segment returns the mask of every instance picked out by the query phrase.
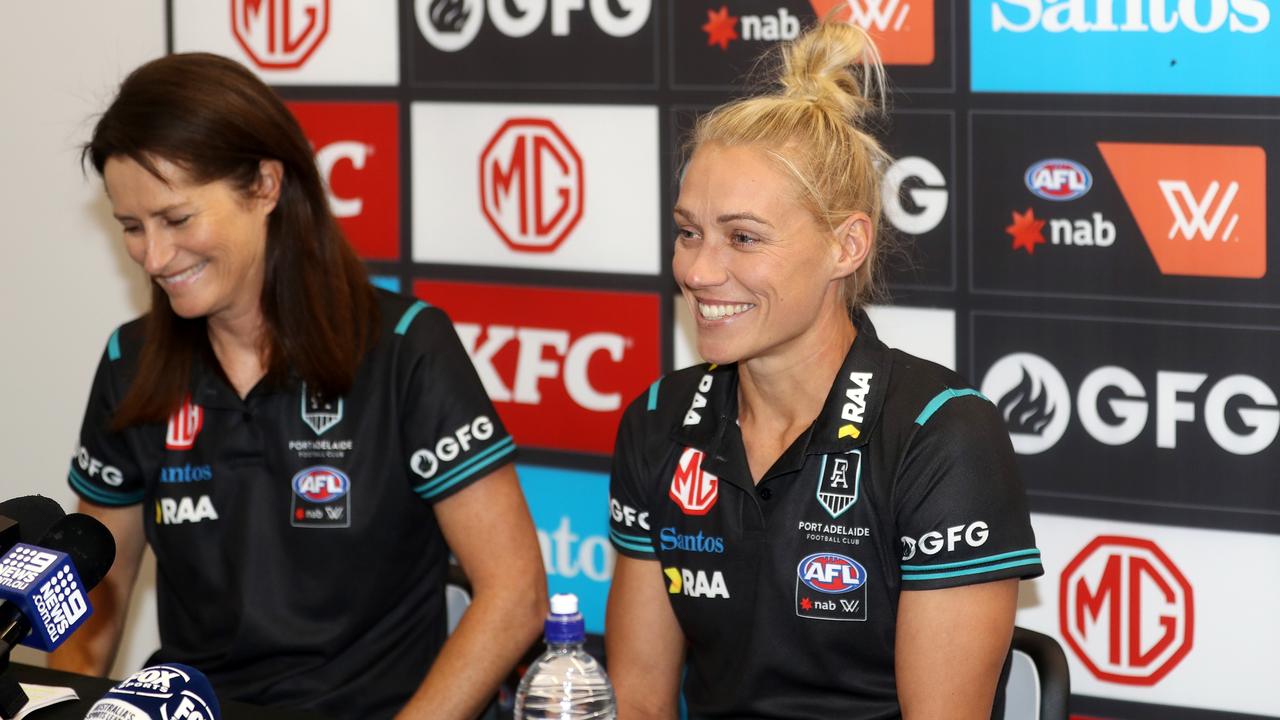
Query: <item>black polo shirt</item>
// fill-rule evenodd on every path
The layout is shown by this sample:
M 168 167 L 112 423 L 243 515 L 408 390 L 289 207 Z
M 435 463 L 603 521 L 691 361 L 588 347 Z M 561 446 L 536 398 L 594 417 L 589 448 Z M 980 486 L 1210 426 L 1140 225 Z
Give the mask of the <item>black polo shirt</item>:
M 162 645 L 150 662 L 184 662 L 207 673 L 221 698 L 318 710 L 338 718 L 390 717 L 418 687 L 446 636 L 443 593 L 448 551 L 431 506 L 512 460 L 515 446 L 497 416 L 446 314 L 424 303 L 379 291 L 381 326 L 377 345 L 364 359 L 349 395 L 321 398 L 300 383 L 273 388 L 262 382 L 242 400 L 221 374 L 197 362 L 189 400 L 168 422 L 109 433 L 110 417 L 134 379 L 144 324 L 132 321 L 112 335 L 95 377 L 69 483 L 82 498 L 101 505 L 140 505 L 147 539 L 156 554 L 159 627 Z
M 684 690 L 691 716 L 737 718 L 887 718 L 900 716 L 894 677 L 894 640 L 899 593 L 904 590 L 929 590 L 1043 573 L 1011 444 L 995 407 L 950 370 L 883 345 L 865 315 L 858 316 L 859 333 L 815 422 L 784 452 L 757 485 L 753 485 L 737 420 L 737 366 L 697 366 L 665 376 L 628 407 L 620 428 L 611 481 L 611 539 L 620 554 L 661 562 L 671 604 L 689 645 Z

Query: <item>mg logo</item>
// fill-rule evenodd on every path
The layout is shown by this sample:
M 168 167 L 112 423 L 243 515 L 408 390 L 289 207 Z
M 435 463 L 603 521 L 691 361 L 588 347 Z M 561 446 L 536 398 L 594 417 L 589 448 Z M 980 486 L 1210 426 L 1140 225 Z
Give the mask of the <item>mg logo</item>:
M 506 121 L 489 141 L 480 158 L 480 189 L 483 214 L 505 244 L 516 252 L 553 252 L 569 235 L 581 218 L 583 209 L 584 181 L 582 161 L 577 151 L 552 120 L 533 118 L 514 118 Z
M 1166 676 L 1193 649 L 1194 603 L 1191 585 L 1164 552 L 1150 540 L 1115 536 L 1098 536 L 1063 569 L 1059 595 L 1060 632 L 1081 662 L 1099 679 L 1126 685 L 1153 686 Z
M 201 407 L 191 402 L 190 395 L 183 402 L 180 408 L 171 415 L 168 422 L 165 445 L 167 449 L 183 451 L 191 449 L 202 427 L 203 419 L 203 411 Z
M 701 469 L 701 463 L 704 456 L 702 452 L 691 448 L 686 448 L 680 459 L 674 474 L 669 491 L 669 496 L 682 510 L 687 515 L 705 515 L 715 504 L 718 497 L 718 477 Z
M 259 68 L 266 69 L 296 69 L 304 64 L 328 33 L 330 16 L 330 0 L 231 0 L 231 22 L 234 37 L 244 51 Z

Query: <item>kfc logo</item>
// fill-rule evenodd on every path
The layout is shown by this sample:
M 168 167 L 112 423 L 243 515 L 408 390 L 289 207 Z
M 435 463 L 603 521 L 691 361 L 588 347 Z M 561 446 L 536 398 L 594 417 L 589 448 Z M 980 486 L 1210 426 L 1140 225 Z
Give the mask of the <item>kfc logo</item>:
M 1266 274 L 1266 152 L 1260 147 L 1100 142 L 1098 146 L 1138 224 L 1142 234 L 1163 274 L 1209 277 L 1260 278 Z
M 330 14 L 330 0 L 231 0 L 231 22 L 234 38 L 254 64 L 263 69 L 296 69 L 303 65 L 325 38 L 329 30 Z
M 1097 679 L 1126 685 L 1153 686 L 1173 670 L 1192 649 L 1194 636 L 1194 597 L 1191 585 L 1170 558 L 1151 540 L 1102 535 L 1094 539 L 1063 570 L 1059 595 L 1060 632 L 1078 658 Z
M 399 135 L 398 106 L 394 103 L 335 103 L 291 102 L 286 104 L 298 120 L 314 149 L 317 166 L 325 182 L 331 209 L 348 239 L 361 257 L 374 260 L 399 260 Z
M 166 448 L 170 450 L 186 451 L 192 448 L 203 424 L 203 411 L 201 407 L 192 403 L 189 394 L 184 400 L 181 406 L 169 418 L 166 435 Z
M 414 293 L 448 312 L 488 395 L 495 402 L 503 421 L 519 444 L 573 451 L 611 453 L 616 428 L 626 403 L 639 394 L 659 373 L 659 301 L 653 295 L 443 282 L 419 281 Z
M 702 469 L 703 452 L 687 447 L 681 456 L 674 472 L 669 491 L 669 496 L 681 509 L 685 515 L 703 516 L 715 505 L 718 498 L 718 477 Z
M 505 122 L 491 138 L 481 154 L 479 174 L 482 212 L 491 226 L 507 246 L 516 251 L 548 253 L 559 247 L 577 225 L 583 214 L 584 181 L 582 160 L 574 146 L 552 120 L 539 118 L 513 118 Z

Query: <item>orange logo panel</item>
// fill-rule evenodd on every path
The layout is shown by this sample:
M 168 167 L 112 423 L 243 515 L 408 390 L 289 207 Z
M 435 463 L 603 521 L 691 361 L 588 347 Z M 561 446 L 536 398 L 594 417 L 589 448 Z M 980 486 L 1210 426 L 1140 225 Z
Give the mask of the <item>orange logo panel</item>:
M 1125 143 L 1097 143 L 1159 267 L 1163 274 L 1212 277 L 1261 278 L 1266 274 L 1266 155 L 1261 147 Z
M 867 31 L 875 41 L 885 65 L 930 65 L 935 59 L 934 34 L 934 0 L 810 0 L 817 18 L 857 24 Z

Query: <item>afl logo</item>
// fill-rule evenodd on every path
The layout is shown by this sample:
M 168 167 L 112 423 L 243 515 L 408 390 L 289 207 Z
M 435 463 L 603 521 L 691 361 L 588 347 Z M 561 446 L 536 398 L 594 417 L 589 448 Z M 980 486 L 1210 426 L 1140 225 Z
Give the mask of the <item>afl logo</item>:
M 1041 160 L 1027 168 L 1024 179 L 1028 190 L 1038 197 L 1048 200 L 1062 202 L 1078 199 L 1088 193 L 1092 185 L 1092 175 L 1084 165 L 1073 160 L 1057 158 Z
M 334 468 L 325 466 L 318 466 L 303 470 L 293 477 L 292 484 L 294 493 L 299 497 L 312 502 L 323 503 L 334 501 L 346 495 L 349 490 L 349 479 L 343 472 Z
M 865 568 L 853 559 L 843 555 L 832 553 L 815 553 L 804 558 L 797 567 L 798 576 L 805 585 L 816 591 L 828 594 L 841 594 L 850 592 L 864 586 L 867 578 Z

